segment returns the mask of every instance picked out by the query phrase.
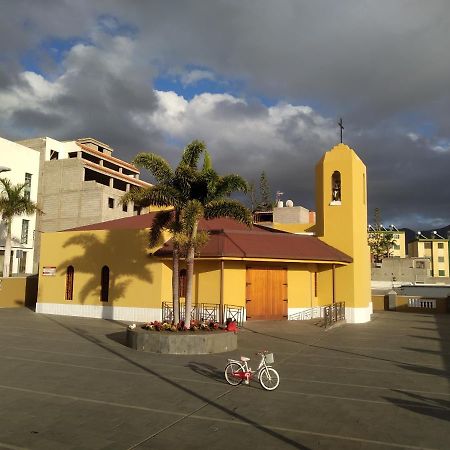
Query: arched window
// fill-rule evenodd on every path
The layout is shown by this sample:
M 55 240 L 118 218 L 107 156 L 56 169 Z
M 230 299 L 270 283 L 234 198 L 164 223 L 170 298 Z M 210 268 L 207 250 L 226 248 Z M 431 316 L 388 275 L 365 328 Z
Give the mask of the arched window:
M 334 171 L 332 177 L 331 181 L 332 197 L 331 201 L 334 202 L 341 202 L 341 175 L 339 171 Z
M 74 276 L 74 267 L 71 265 L 67 267 L 66 276 L 65 300 L 73 300 L 73 296 Z
M 182 269 L 179 273 L 179 297 L 186 297 L 187 274 L 187 273 L 186 269 Z
M 101 274 L 101 293 L 100 298 L 102 302 L 108 302 L 109 292 L 109 267 L 105 265 L 105 266 L 102 267 Z

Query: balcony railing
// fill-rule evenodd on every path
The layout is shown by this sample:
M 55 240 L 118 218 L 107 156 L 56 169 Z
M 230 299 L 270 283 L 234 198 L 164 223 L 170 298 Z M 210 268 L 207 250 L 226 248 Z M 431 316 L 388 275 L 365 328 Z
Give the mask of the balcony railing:
M 323 323 L 326 328 L 337 322 L 345 320 L 345 302 L 337 302 L 326 306 L 310 308 L 293 314 L 289 316 L 289 320 L 309 320 L 317 318 L 323 319 Z
M 215 303 L 201 303 L 192 306 L 190 317 L 191 320 L 199 320 L 219 322 L 221 320 L 220 309 L 220 305 Z M 244 321 L 244 307 L 226 304 L 223 308 L 223 312 L 222 316 L 224 321 L 230 319 L 237 322 L 237 324 L 241 326 Z M 173 312 L 173 306 L 172 302 L 162 302 L 162 321 L 172 322 L 174 317 Z M 185 303 L 180 301 L 180 320 L 185 320 Z

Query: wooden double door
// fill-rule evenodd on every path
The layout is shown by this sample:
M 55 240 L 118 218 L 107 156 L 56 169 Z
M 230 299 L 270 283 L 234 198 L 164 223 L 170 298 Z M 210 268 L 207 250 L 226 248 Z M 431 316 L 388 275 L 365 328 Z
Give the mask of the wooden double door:
M 248 267 L 246 274 L 246 315 L 248 320 L 278 320 L 287 319 L 288 306 L 287 289 L 287 268 L 261 267 Z

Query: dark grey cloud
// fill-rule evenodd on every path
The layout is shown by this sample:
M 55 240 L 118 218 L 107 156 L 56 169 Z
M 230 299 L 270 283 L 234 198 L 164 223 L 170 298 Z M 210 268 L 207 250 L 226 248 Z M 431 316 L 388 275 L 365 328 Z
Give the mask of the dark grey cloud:
M 206 139 L 218 168 L 224 172 L 238 171 L 250 179 L 257 180 L 262 169 L 267 172 L 274 192 L 279 189 L 295 202 L 313 208 L 314 166 L 323 152 L 338 142 L 337 117 L 344 116 L 346 142 L 356 149 L 368 166 L 369 208 L 380 207 L 387 222 L 413 227 L 431 227 L 450 223 L 450 213 L 445 212 L 450 193 L 444 182 L 450 155 L 450 91 L 447 84 L 450 71 L 450 4 L 446 1 L 397 0 L 380 3 L 367 0 L 334 1 L 266 0 L 218 0 L 210 3 L 202 0 L 164 0 L 125 2 L 117 0 L 42 1 L 38 2 L 0 0 L 0 135 L 11 139 L 47 135 L 62 139 L 91 135 L 121 150 L 118 156 L 129 159 L 139 150 L 160 151 L 173 163 L 181 145 L 196 137 Z M 242 90 L 232 98 L 203 97 L 203 103 L 191 101 L 185 106 L 179 97 L 165 103 L 153 90 L 153 78 L 166 74 L 178 74 L 181 79 L 193 67 L 201 67 L 221 79 L 237 81 Z M 262 96 L 287 103 L 274 109 L 268 108 L 257 99 Z M 65 40 L 67 48 L 51 48 L 54 40 Z M 41 72 L 43 76 L 24 74 L 24 63 L 29 70 Z M 292 105 L 311 105 L 311 110 L 292 109 Z

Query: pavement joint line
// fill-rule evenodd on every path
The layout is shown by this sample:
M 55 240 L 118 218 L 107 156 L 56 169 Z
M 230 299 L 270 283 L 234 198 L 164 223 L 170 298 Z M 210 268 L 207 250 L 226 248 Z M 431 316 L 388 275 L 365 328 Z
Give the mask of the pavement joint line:
M 405 372 L 393 371 L 387 370 L 371 369 L 350 367 L 346 366 L 347 367 L 339 366 L 333 366 L 333 369 L 349 370 L 356 371 L 361 371 L 379 373 L 389 373 L 397 375 L 405 375 Z M 409 374 L 409 375 L 420 376 L 427 376 L 445 378 L 449 379 L 450 375 L 444 374 L 437 374 L 419 373 Z M 311 367 L 321 367 L 330 368 L 326 365 L 316 364 L 300 363 L 296 363 L 296 365 L 306 366 Z M 422 366 L 416 366 L 409 364 L 404 364 L 410 366 L 414 367 L 419 368 Z M 427 367 L 423 367 L 424 369 L 428 369 Z M 398 364 L 402 364 L 404 363 L 396 363 Z
M 29 450 L 29 449 L 25 447 L 21 447 L 8 444 L 1 442 L 0 443 L 0 448 L 4 449 L 13 450 Z
M 401 349 L 390 349 L 386 348 L 370 347 L 348 346 L 341 346 L 337 347 L 331 347 L 323 348 L 323 350 L 337 351 L 341 351 L 341 349 L 346 349 L 367 350 L 372 350 L 386 352 L 412 352 L 416 354 L 417 354 L 417 350 Z M 450 354 L 450 352 L 440 352 L 441 355 L 446 355 Z
M 3 354 L 0 358 L 13 360 L 16 361 L 24 361 L 33 362 L 41 364 L 46 364 L 56 366 L 74 367 L 78 369 L 85 369 L 98 370 L 104 372 L 122 373 L 125 375 L 152 376 L 152 377 L 157 376 L 152 374 L 141 372 L 135 372 L 131 370 L 115 369 L 109 369 L 105 367 L 101 367 L 87 366 L 79 364 L 64 363 L 55 361 L 44 361 L 40 359 L 22 358 L 18 356 L 4 356 Z M 164 364 L 157 364 L 160 366 L 167 366 Z M 155 367 L 155 364 L 151 365 Z
M 373 358 L 370 356 L 358 356 L 352 357 L 330 356 L 319 356 L 312 353 L 308 354 L 302 354 L 297 356 L 306 357 L 320 359 L 327 359 L 325 360 L 333 359 L 346 360 L 355 361 L 359 361 L 359 360 L 368 362 L 366 361 Z M 417 366 L 415 363 L 413 363 L 402 361 L 382 361 L 385 363 L 403 364 Z M 421 363 L 421 366 L 426 366 L 437 367 L 431 364 Z M 289 361 L 288 364 L 295 364 L 295 362 Z M 436 357 L 438 355 L 431 355 Z
M 283 380 L 304 382 L 322 384 L 326 384 L 340 386 L 345 386 L 352 387 L 373 389 L 380 390 L 387 390 L 392 391 L 394 388 L 382 386 L 376 386 L 362 385 L 346 383 L 341 383 L 325 381 L 315 380 L 310 380 L 302 378 L 283 378 Z M 429 394 L 439 396 L 450 396 L 450 393 L 443 392 L 425 391 L 421 390 L 405 389 L 400 387 L 395 389 L 407 393 L 412 393 Z
M 142 444 L 149 441 L 163 432 L 173 427 L 182 421 L 192 416 L 207 406 L 211 405 L 210 401 L 205 403 L 197 408 L 191 412 L 178 419 L 150 435 L 139 442 L 131 446 L 126 450 L 132 450 L 138 447 Z M 232 392 L 233 388 L 231 388 L 221 394 L 213 399 L 213 401 L 218 400 L 231 392 Z
M 114 358 L 96 355 L 82 354 L 78 353 L 64 352 L 52 351 L 26 347 L 15 346 L 11 346 L 4 344 L 0 346 L 9 349 L 19 350 L 30 351 L 34 353 L 38 352 L 41 353 L 45 353 L 59 355 L 63 355 L 73 357 L 77 357 L 97 359 L 101 359 L 105 360 L 116 361 L 116 359 Z
M 16 360 L 21 360 L 53 365 L 59 365 L 79 368 L 84 369 L 88 369 L 104 371 L 117 372 L 129 375 L 148 376 L 147 373 L 136 372 L 117 369 L 100 368 L 96 367 L 66 363 L 39 360 L 16 357 L 12 357 L 4 356 L 4 358 Z M 392 390 L 391 388 L 343 383 L 328 382 L 324 381 L 290 378 L 283 378 L 283 380 L 292 381 L 299 381 L 313 383 L 329 384 L 341 386 L 355 387 L 372 389 L 383 390 Z M 209 381 L 186 378 L 187 377 L 168 377 L 173 380 L 214 385 L 218 383 L 214 381 Z M 406 392 L 428 394 L 450 396 L 450 394 L 443 393 L 399 388 L 400 391 Z M 158 366 L 166 366 L 163 364 L 158 364 Z M 177 367 L 183 367 L 182 365 Z M 307 395 L 313 395 L 312 393 Z
M 177 416 L 181 418 L 170 425 L 172 426 L 187 417 L 186 413 L 182 413 L 175 411 L 170 411 L 159 409 L 119 403 L 115 402 L 111 402 L 61 394 L 57 394 L 44 391 L 39 391 L 11 386 L 4 385 L 0 385 L 0 389 L 13 390 L 21 392 L 71 400 L 103 405 L 137 410 Z M 366 439 L 349 436 L 335 435 L 337 434 L 321 433 L 312 431 L 267 425 L 262 425 L 264 428 L 278 432 L 286 432 L 296 434 L 316 436 L 347 441 L 380 445 L 396 448 L 405 448 L 413 450 L 438 450 L 430 447 L 422 447 L 405 444 L 397 444 L 390 442 Z M 219 422 L 249 427 L 255 425 L 243 421 L 219 418 L 214 418 L 207 416 L 197 415 L 193 412 L 189 417 L 197 420 Z M 234 388 L 228 390 L 224 395 L 234 390 Z M 202 405 L 203 408 L 211 404 Z M 25 450 L 18 447 L 17 450 Z M 16 450 L 13 446 L 11 450 Z M 137 447 L 130 447 L 132 449 Z
M 126 375 L 149 376 L 149 374 L 146 372 L 129 371 L 121 369 L 116 369 L 90 366 L 59 362 L 39 360 L 35 359 L 8 356 L 0 355 L 0 359 L 2 358 L 6 359 L 23 361 L 34 362 L 44 364 L 63 366 L 72 367 L 83 369 L 88 369 L 101 371 L 105 372 L 122 373 Z M 186 378 L 172 377 L 167 377 L 174 380 L 187 380 Z M 158 366 L 165 367 L 168 365 L 166 364 L 152 364 L 152 367 Z M 184 365 L 180 365 L 175 367 L 179 368 L 178 369 L 186 367 Z M 205 383 L 205 381 L 201 379 L 200 383 Z M 157 376 L 151 374 L 150 376 Z M 195 381 L 193 378 L 191 381 Z
M 32 394 L 51 397 L 71 400 L 90 403 L 101 405 L 112 406 L 116 407 L 156 413 L 179 416 L 185 416 L 186 413 L 179 412 L 147 407 L 143 406 L 126 404 L 124 403 L 114 402 L 70 395 L 54 393 L 50 392 L 17 387 L 13 386 L 4 385 L 0 385 L 0 389 L 17 391 Z
M 389 447 L 416 450 L 439 450 L 435 448 L 411 445 L 407 444 L 398 444 L 390 442 L 375 440 L 360 438 L 349 436 L 345 436 L 327 433 L 323 433 L 306 430 L 274 426 L 264 424 L 263 427 L 279 432 L 286 432 L 296 434 L 316 436 L 333 439 L 357 442 L 365 444 L 372 444 Z M 216 418 L 212 419 L 211 417 L 199 416 L 191 416 L 192 418 L 202 420 L 209 420 L 236 425 L 246 426 L 250 426 L 252 425 L 245 422 L 230 420 L 231 419 Z
M 325 398 L 364 403 L 378 404 L 392 406 L 404 405 L 409 407 L 413 406 L 414 409 L 428 409 L 450 411 L 450 407 L 442 406 L 431 405 L 421 404 L 417 404 L 411 405 L 411 401 L 404 400 L 400 399 L 395 399 L 395 404 L 392 402 L 383 401 L 379 400 L 361 399 L 352 397 L 348 397 L 325 394 L 310 393 L 306 393 L 297 391 L 292 391 L 278 390 L 278 393 L 290 395 L 294 395 L 308 397 L 316 397 Z

